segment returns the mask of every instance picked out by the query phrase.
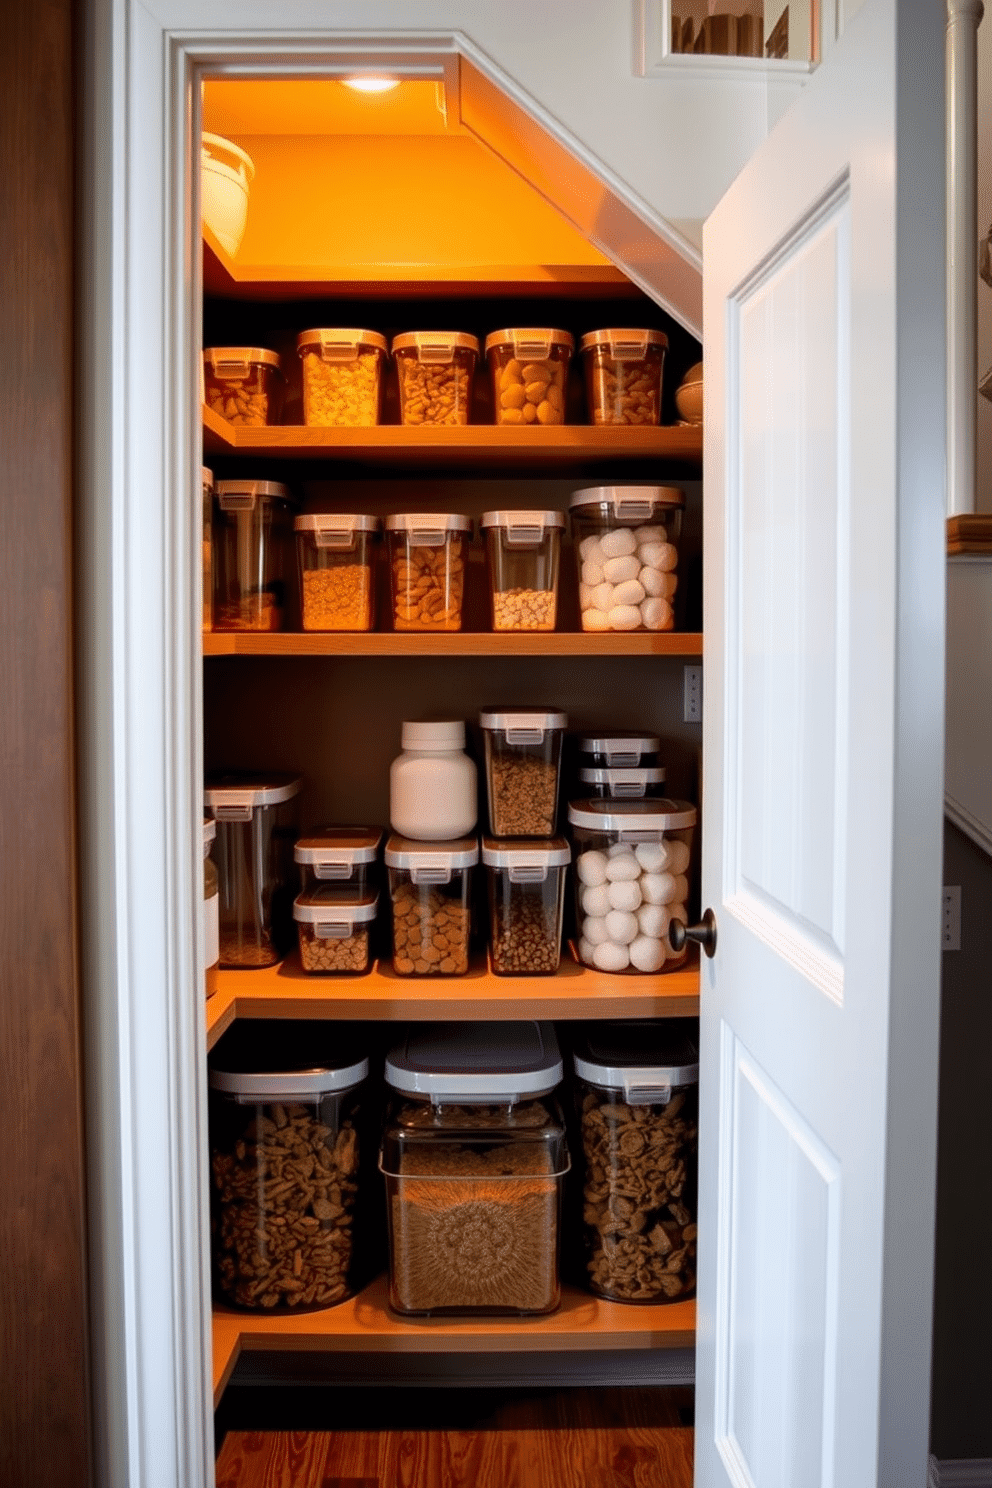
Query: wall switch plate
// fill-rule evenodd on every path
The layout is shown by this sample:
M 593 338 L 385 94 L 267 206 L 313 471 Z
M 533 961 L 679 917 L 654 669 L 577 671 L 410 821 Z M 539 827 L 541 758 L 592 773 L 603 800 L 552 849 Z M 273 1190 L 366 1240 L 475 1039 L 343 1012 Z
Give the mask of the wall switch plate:
M 942 909 L 941 946 L 943 951 L 959 951 L 961 947 L 961 886 L 944 886 L 942 893 Z
M 686 665 L 684 669 L 684 723 L 702 723 L 702 667 L 698 665 Z

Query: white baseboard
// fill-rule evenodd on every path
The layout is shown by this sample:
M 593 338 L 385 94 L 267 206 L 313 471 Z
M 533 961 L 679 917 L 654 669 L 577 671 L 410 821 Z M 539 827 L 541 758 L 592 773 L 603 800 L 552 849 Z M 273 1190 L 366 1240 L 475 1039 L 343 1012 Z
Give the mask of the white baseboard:
M 931 1455 L 927 1488 L 992 1488 L 992 1458 L 944 1460 L 940 1461 Z

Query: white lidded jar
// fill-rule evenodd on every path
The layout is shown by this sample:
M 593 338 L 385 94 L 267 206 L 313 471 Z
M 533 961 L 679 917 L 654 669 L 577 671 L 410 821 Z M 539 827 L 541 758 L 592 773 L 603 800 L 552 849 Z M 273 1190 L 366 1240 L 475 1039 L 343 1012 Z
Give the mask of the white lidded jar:
M 404 721 L 402 725 L 402 754 L 393 761 L 390 772 L 390 823 L 395 833 L 420 841 L 444 841 L 468 835 L 474 831 L 477 818 L 477 783 L 476 766 L 465 754 L 465 725 L 463 719 L 419 722 Z

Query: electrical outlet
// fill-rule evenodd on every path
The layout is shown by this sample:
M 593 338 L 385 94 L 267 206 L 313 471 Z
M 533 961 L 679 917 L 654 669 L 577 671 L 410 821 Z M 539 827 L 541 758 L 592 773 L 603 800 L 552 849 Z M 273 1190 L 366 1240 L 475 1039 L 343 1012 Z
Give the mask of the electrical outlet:
M 944 886 L 942 901 L 942 934 L 941 945 L 943 951 L 959 951 L 961 947 L 961 886 Z
M 702 667 L 698 665 L 686 665 L 684 669 L 684 723 L 700 723 L 702 719 Z

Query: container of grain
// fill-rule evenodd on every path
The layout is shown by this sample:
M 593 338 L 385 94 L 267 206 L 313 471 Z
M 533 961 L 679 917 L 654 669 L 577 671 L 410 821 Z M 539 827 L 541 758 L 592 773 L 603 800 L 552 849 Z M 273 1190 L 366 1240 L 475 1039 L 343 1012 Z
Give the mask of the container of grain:
M 385 1078 L 393 1092 L 379 1159 L 387 1188 L 390 1246 L 390 1304 L 401 1314 L 538 1314 L 553 1311 L 560 1298 L 558 1258 L 562 1185 L 569 1166 L 563 1119 L 552 1093 L 562 1077 L 562 1062 L 551 1023 L 416 1024 L 386 1057 Z
M 231 424 L 255 427 L 278 424 L 281 416 L 285 389 L 285 382 L 277 352 L 257 347 L 218 347 L 205 349 L 203 353 L 204 393 L 208 408 Z
M 397 631 L 457 631 L 461 629 L 467 547 L 471 539 L 472 525 L 470 518 L 459 514 L 405 513 L 388 515 L 385 524 L 388 539 L 393 629 Z
M 303 514 L 294 520 L 300 585 L 302 627 L 304 631 L 368 631 L 374 628 L 374 566 L 375 546 L 381 532 L 381 522 L 377 517 L 360 514 Z
M 696 1282 L 698 1084 L 698 1026 L 691 1020 L 586 1025 L 574 1045 L 575 1094 L 582 1146 L 581 1166 L 585 1284 L 596 1294 L 614 1301 L 651 1303 L 693 1296 Z
M 613 328 L 594 331 L 583 335 L 580 342 L 589 420 L 594 425 L 658 425 L 660 418 L 663 367 L 668 344 L 666 335 L 658 330 Z
M 304 422 L 307 426 L 330 427 L 363 427 L 377 425 L 380 417 L 383 365 L 387 355 L 387 338 L 376 331 L 352 328 L 317 328 L 300 333 L 296 342 L 302 370 Z
M 559 561 L 562 530 L 565 526 L 564 514 L 557 511 L 486 511 L 481 518 L 481 530 L 485 533 L 490 584 L 492 626 L 494 631 L 552 631 L 556 623 Z
M 474 373 L 480 350 L 478 338 L 464 333 L 441 331 L 414 331 L 394 336 L 391 350 L 395 361 L 399 391 L 401 424 L 416 426 L 438 426 L 465 425 L 469 423 Z
M 285 484 L 264 480 L 220 480 L 215 487 L 213 534 L 213 629 L 220 631 L 276 631 L 284 628 L 292 521 L 296 504 Z
M 205 805 L 217 823 L 213 855 L 219 878 L 219 935 L 220 967 L 236 969 L 257 968 L 278 963 L 293 941 L 292 903 L 294 895 L 293 850 L 298 834 L 298 799 L 302 781 L 288 775 L 227 774 L 208 777 L 204 794 Z
M 664 796 L 666 771 L 663 767 L 622 768 L 582 767 L 578 776 L 583 793 L 590 796 L 619 798 L 658 797 Z
M 541 428 L 565 423 L 565 389 L 570 359 L 574 349 L 574 338 L 563 330 L 537 327 L 498 330 L 488 335 L 485 341 L 485 351 L 493 383 L 494 419 L 496 425 Z
M 338 1024 L 262 1021 L 236 1023 L 211 1054 L 208 1068 L 214 1287 L 218 1293 L 235 1307 L 272 1312 L 299 1312 L 331 1306 L 352 1294 L 366 1247 L 354 1227 L 361 1224 L 370 1144 L 365 1141 L 364 1083 L 370 1069 L 366 1050 Z
M 302 837 L 295 843 L 294 860 L 299 867 L 301 891 L 313 890 L 323 884 L 335 884 L 349 889 L 361 898 L 377 889 L 376 863 L 383 834 L 378 827 L 352 826 L 329 826 Z
M 478 863 L 479 847 L 475 837 L 466 837 L 446 842 L 423 842 L 393 834 L 386 842 L 385 861 L 388 872 L 393 931 L 393 970 L 400 975 L 446 976 L 467 974 L 469 963 L 471 869 Z
M 302 970 L 309 973 L 363 973 L 368 971 L 372 962 L 371 935 L 377 912 L 378 895 L 360 895 L 344 885 L 321 884 L 300 894 L 294 901 L 293 914 L 296 925 Z
M 204 868 L 204 880 L 202 922 L 202 929 L 204 952 L 204 991 L 207 999 L 217 991 L 218 983 L 220 930 L 219 925 L 219 879 L 217 869 L 211 855 L 216 835 L 216 822 L 211 818 L 206 818 L 203 823 L 203 836 L 202 845 Z
M 212 471 L 204 465 L 201 469 L 202 530 L 202 544 L 201 548 L 203 589 L 202 628 L 205 633 L 212 629 L 212 538 L 214 479 Z
M 584 631 L 664 631 L 674 629 L 674 597 L 677 586 L 678 549 L 685 498 L 681 489 L 670 486 L 605 486 L 574 491 L 569 503 L 578 568 L 581 622 Z
M 482 860 L 487 869 L 490 924 L 490 964 L 496 975 L 553 975 L 559 966 L 566 871 L 572 853 L 563 836 L 541 840 L 482 838 Z
M 555 834 L 562 739 L 568 715 L 556 710 L 491 709 L 483 711 L 479 718 L 485 745 L 487 792 L 490 828 L 494 837 L 548 837 Z

